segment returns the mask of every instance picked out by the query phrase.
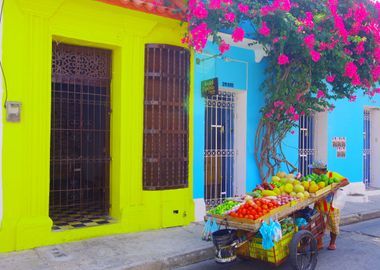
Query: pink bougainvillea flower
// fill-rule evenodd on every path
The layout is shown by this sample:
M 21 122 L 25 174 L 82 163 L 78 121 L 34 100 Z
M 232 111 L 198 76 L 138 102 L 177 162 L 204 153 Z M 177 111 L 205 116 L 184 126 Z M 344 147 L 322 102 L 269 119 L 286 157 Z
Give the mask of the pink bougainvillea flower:
M 287 37 L 286 36 L 282 36 L 283 41 L 284 40 L 287 40 Z
M 230 45 L 226 43 L 225 42 L 223 39 L 219 45 L 219 50 L 221 54 L 223 54 L 230 49 Z
M 334 82 L 336 75 L 329 75 L 326 77 L 326 81 L 330 83 Z
M 231 12 L 227 13 L 224 15 L 224 17 L 225 19 L 230 22 L 233 23 L 235 19 L 235 14 Z
M 376 88 L 372 91 L 375 93 L 380 94 L 380 88 Z
M 350 62 L 346 63 L 345 67 L 345 71 L 343 75 L 344 76 L 351 78 L 353 78 L 356 74 L 357 76 L 357 67 L 353 62 Z
M 346 48 L 343 49 L 345 54 L 349 56 L 353 54 L 351 50 Z
M 206 23 L 202 22 L 197 26 L 193 28 L 190 32 L 190 35 L 192 40 L 191 42 L 193 46 L 196 51 L 201 52 L 205 46 L 207 42 L 208 35 L 212 32 L 209 28 L 208 30 L 208 26 Z
M 373 55 L 377 62 L 380 63 L 380 47 L 376 47 L 375 49 L 374 47 Z
M 320 42 L 319 46 L 319 50 L 323 51 L 328 49 L 329 47 L 329 45 L 328 44 L 324 42 Z
M 324 91 L 323 91 L 319 89 L 317 93 L 316 98 L 320 99 L 321 98 L 325 97 L 325 95 Z
M 192 11 L 194 16 L 199 19 L 203 19 L 207 17 L 208 15 L 208 11 L 206 10 L 204 5 L 203 2 L 197 2 L 197 4 L 193 10 Z
M 277 37 L 275 38 L 274 38 L 272 42 L 273 42 L 273 44 L 277 43 L 279 40 L 279 38 Z
M 249 6 L 239 3 L 238 6 L 240 12 L 244 14 L 246 14 L 249 10 Z
M 363 53 L 365 49 L 364 46 L 364 41 L 361 41 L 355 49 L 355 52 L 359 55 Z
M 351 95 L 349 99 L 349 102 L 355 102 L 357 97 L 356 95 Z
M 284 102 L 280 100 L 281 101 L 275 101 L 274 103 L 274 107 L 276 108 L 280 107 L 281 108 L 286 104 Z
M 354 74 L 356 75 L 352 78 L 352 85 L 357 86 L 362 85 L 362 83 L 358 74 Z
M 211 0 L 209 4 L 209 9 L 213 10 L 218 9 L 222 8 L 221 7 L 221 0 Z
M 374 81 L 378 81 L 380 77 L 380 65 L 377 66 L 373 68 L 372 67 L 371 73 Z
M 301 25 L 302 26 L 298 26 L 297 31 L 297 33 L 301 33 L 304 29 L 305 28 Z
M 223 0 L 221 1 L 227 5 L 232 5 L 233 1 L 234 0 Z
M 266 113 L 265 116 L 267 118 L 271 118 L 273 115 L 275 111 L 273 108 L 271 111 Z
M 288 12 L 289 12 L 291 8 L 291 4 L 290 0 L 282 0 L 281 10 Z
M 266 22 L 262 22 L 262 26 L 261 27 L 258 31 L 261 35 L 266 36 L 270 35 L 270 30 L 267 26 Z
M 363 57 L 358 60 L 359 65 L 363 65 L 365 62 L 365 57 L 364 59 Z
M 300 120 L 299 119 L 299 115 L 296 113 L 294 113 L 291 119 L 291 120 L 296 121 Z
M 347 44 L 349 44 L 348 39 L 349 34 L 345 27 L 343 19 L 338 15 L 334 15 L 334 19 L 335 27 L 338 31 L 338 32 L 342 38 L 344 43 Z
M 314 34 L 310 34 L 310 35 L 305 36 L 304 40 L 305 44 L 309 47 L 310 50 L 314 47 L 315 43 L 315 36 Z
M 358 4 L 360 5 L 356 5 L 356 9 L 354 11 L 354 16 L 355 20 L 358 24 L 362 24 L 362 22 L 366 20 L 369 14 L 366 8 L 363 4 L 363 3 Z
M 270 11 L 271 13 L 271 8 L 268 6 L 263 6 L 260 10 L 260 12 L 261 16 L 265 16 L 269 14 Z
M 289 63 L 289 59 L 287 55 L 285 54 L 280 54 L 278 58 L 278 64 L 280 65 L 284 65 Z
M 312 12 L 305 12 L 306 18 L 302 19 L 297 19 L 304 24 L 304 26 L 311 30 L 312 28 L 313 30 L 314 24 L 313 20 L 314 16 Z
M 320 53 L 314 50 L 313 50 L 311 51 L 310 52 L 311 57 L 312 55 L 312 59 L 314 62 L 318 62 L 319 61 L 321 56 Z
M 296 96 L 298 102 L 300 102 L 302 97 L 303 97 L 303 94 L 302 93 L 298 93 Z
M 238 27 L 233 31 L 232 36 L 234 42 L 238 42 L 243 41 L 245 33 L 243 29 L 240 27 Z

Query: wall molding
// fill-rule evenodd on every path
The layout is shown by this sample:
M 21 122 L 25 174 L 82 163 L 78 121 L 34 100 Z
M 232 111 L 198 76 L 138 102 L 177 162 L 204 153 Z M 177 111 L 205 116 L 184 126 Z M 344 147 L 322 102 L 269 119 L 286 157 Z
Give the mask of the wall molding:
M 242 42 L 235 43 L 232 38 L 231 34 L 222 33 L 218 33 L 218 34 L 224 41 L 232 46 L 245 49 L 252 50 L 254 51 L 255 55 L 255 62 L 258 63 L 266 56 L 268 55 L 265 50 L 265 47 L 262 45 L 257 43 L 257 41 L 252 39 L 244 38 Z

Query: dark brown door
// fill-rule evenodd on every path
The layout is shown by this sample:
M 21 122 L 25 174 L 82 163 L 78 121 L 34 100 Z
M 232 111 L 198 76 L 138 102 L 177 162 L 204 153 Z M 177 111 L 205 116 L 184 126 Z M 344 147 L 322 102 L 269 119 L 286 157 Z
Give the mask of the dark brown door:
M 52 70 L 51 146 L 50 181 L 50 214 L 52 218 L 63 214 L 67 211 L 80 214 L 89 212 L 107 216 L 109 208 L 109 179 L 110 157 L 110 92 L 111 70 L 111 51 L 94 48 L 53 43 Z

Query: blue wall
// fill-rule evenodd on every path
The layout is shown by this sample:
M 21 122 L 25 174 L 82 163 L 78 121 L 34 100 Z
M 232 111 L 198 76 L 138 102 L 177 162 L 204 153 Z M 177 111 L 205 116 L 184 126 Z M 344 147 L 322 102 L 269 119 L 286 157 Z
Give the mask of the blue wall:
M 328 113 L 328 135 L 327 142 L 328 154 L 327 161 L 329 170 L 338 172 L 346 177 L 352 182 L 361 182 L 363 179 L 363 132 L 364 110 L 364 106 L 380 107 L 380 97 L 376 96 L 371 100 L 366 96 L 359 94 L 355 102 L 350 102 L 346 99 L 333 102 L 336 107 L 333 111 Z M 289 134 L 284 141 L 284 151 L 288 158 L 288 160 L 298 165 L 298 130 L 295 129 L 294 135 Z M 346 158 L 338 158 L 336 155 L 336 150 L 332 145 L 332 139 L 335 137 L 346 137 Z M 315 130 L 315 136 L 318 136 L 318 130 Z
M 201 92 L 200 88 L 202 80 L 218 77 L 220 86 L 224 82 L 233 83 L 235 89 L 246 90 L 246 83 L 248 79 L 247 106 L 247 133 L 246 182 L 247 190 L 251 190 L 260 180 L 258 170 L 254 158 L 254 138 L 255 132 L 260 116 L 259 111 L 263 103 L 263 97 L 258 87 L 264 78 L 263 74 L 265 65 L 265 61 L 258 63 L 254 62 L 255 56 L 252 50 L 233 47 L 222 57 L 213 58 L 209 56 L 218 55 L 218 50 L 216 46 L 209 43 L 204 50 L 203 54 L 196 54 L 195 59 L 208 59 L 203 61 L 199 64 L 195 64 L 194 83 L 194 173 L 194 198 L 204 198 L 204 135 L 205 115 L 204 98 L 201 97 Z M 247 64 L 248 66 L 248 78 L 247 77 Z

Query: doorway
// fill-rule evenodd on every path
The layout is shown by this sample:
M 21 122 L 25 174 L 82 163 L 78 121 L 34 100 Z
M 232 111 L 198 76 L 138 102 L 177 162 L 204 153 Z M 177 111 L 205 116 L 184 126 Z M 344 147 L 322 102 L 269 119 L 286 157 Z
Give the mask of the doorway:
M 206 97 L 205 102 L 205 124 L 204 147 L 204 189 L 206 209 L 208 209 L 223 202 L 227 197 L 232 197 L 245 191 L 246 137 L 246 91 L 229 90 L 225 89 L 219 91 L 218 95 Z
M 52 66 L 52 94 L 51 127 L 50 176 L 50 216 L 54 223 L 53 229 L 68 229 L 109 223 L 108 213 L 110 205 L 109 200 L 110 140 L 110 113 L 111 51 L 95 48 L 53 43 Z

